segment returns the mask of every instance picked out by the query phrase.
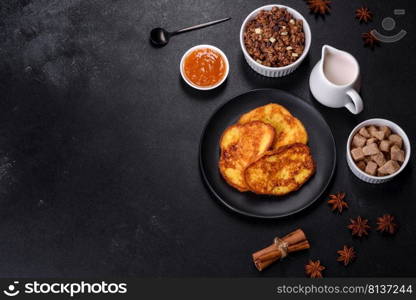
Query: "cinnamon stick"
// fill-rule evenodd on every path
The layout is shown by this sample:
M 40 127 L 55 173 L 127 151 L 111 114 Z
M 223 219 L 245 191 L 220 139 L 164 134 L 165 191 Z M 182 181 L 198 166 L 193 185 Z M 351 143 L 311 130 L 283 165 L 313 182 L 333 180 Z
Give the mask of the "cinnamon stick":
M 288 252 L 294 252 L 302 250 L 309 249 L 310 247 L 310 245 L 308 241 L 306 240 L 304 241 L 294 245 L 289 246 L 288 248 Z
M 260 271 L 272 264 L 274 262 L 282 258 L 289 253 L 299 251 L 310 248 L 310 245 L 304 233 L 301 229 L 297 229 L 280 239 L 275 240 L 271 245 L 252 254 L 253 261 L 257 269 Z
M 263 262 L 255 261 L 254 263 L 256 267 L 259 270 L 257 271 L 261 271 L 276 261 L 277 260 L 268 260 L 270 261 Z
M 282 238 L 282 239 L 290 245 L 292 245 L 303 241 L 307 239 L 306 238 L 305 234 L 302 229 L 298 229 L 293 232 L 288 234 Z

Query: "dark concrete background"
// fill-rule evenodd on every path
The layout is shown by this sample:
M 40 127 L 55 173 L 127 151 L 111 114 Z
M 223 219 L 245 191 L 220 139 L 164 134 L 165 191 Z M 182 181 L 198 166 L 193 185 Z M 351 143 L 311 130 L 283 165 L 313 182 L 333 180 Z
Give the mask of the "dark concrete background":
M 251 71 L 243 59 L 238 38 L 241 23 L 249 12 L 270 1 L 149 1 L 123 0 L 59 1 L 1 0 L 0 8 L 0 277 L 47 276 L 67 277 L 90 276 L 304 276 L 304 264 L 310 259 L 319 259 L 327 268 L 325 276 L 416 276 L 416 221 L 415 154 L 404 172 L 394 181 L 381 185 L 370 185 L 359 181 L 347 168 L 344 147 L 349 132 L 360 121 L 374 117 L 382 117 L 397 122 L 408 134 L 415 150 L 416 121 L 415 82 L 415 34 L 414 1 L 349 1 L 333 0 L 331 15 L 321 19 L 310 15 L 304 1 L 277 1 L 291 6 L 303 13 L 311 25 L 313 40 L 309 56 L 294 74 L 280 79 L 264 78 Z M 198 168 L 198 144 L 203 126 L 216 108 L 236 95 L 260 87 L 272 87 L 289 91 L 311 103 L 321 112 L 331 127 L 337 144 L 338 165 L 333 182 L 322 198 L 306 210 L 288 218 L 269 221 L 245 218 L 232 213 L 211 198 L 201 180 Z M 349 51 L 360 61 L 363 80 L 364 112 L 356 117 L 343 109 L 326 109 L 311 98 L 308 86 L 308 77 L 324 43 Z M 217 45 L 229 56 L 231 70 L 226 84 L 212 92 L 200 92 L 187 87 L 180 79 L 178 63 L 183 53 L 190 47 L 202 43 Z M 292 256 L 259 274 L 251 263 L 250 254 L 271 242 L 274 236 L 284 234 L 298 227 L 304 228 L 313 246 L 310 250 Z M 360 34 L 373 28 L 381 29 L 381 19 L 393 15 L 393 8 L 405 8 L 408 14 L 396 18 L 398 28 L 405 28 L 409 34 L 397 44 L 384 44 L 373 51 L 363 47 Z M 175 37 L 167 47 L 154 50 L 147 41 L 150 28 L 158 26 L 175 29 L 227 16 L 234 18 L 226 23 Z M 374 231 L 376 217 L 384 213 L 394 213 L 401 228 L 395 237 L 385 237 Z M 359 215 L 369 218 L 373 229 L 368 238 L 354 239 L 345 227 L 349 219 Z M 330 212 L 325 200 L 330 192 L 346 191 L 350 208 L 340 216 Z M 345 244 L 356 246 L 359 258 L 346 269 L 336 261 L 336 251 Z M 368 25 L 358 23 L 354 18 L 354 10 L 366 2 L 375 15 L 374 22 Z

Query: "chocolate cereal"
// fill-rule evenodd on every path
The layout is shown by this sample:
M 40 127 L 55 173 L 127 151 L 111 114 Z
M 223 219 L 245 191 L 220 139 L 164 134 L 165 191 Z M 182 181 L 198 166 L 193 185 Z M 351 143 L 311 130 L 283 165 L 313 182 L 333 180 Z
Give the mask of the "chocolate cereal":
M 256 17 L 247 24 L 244 34 L 244 43 L 247 51 L 252 58 L 259 63 L 265 66 L 272 67 L 280 67 L 288 65 L 296 61 L 303 53 L 305 45 L 305 37 L 302 20 L 297 20 L 284 8 L 280 8 L 276 6 L 269 10 L 261 10 Z

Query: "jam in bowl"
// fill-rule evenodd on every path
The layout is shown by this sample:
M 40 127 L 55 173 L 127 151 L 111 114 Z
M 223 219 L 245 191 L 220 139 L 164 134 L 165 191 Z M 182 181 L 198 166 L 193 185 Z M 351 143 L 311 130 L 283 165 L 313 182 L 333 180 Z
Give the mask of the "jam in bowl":
M 228 59 L 222 51 L 216 47 L 209 45 L 201 45 L 190 48 L 183 56 L 180 65 L 180 71 L 184 81 L 194 88 L 202 90 L 209 90 L 217 87 L 223 83 L 228 75 L 229 67 Z

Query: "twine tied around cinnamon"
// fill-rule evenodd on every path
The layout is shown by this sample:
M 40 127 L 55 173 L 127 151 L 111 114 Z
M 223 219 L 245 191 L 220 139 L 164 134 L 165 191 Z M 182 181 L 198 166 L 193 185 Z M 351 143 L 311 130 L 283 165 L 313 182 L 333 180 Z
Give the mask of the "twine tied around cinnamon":
M 277 248 L 281 253 L 281 255 L 280 259 L 282 259 L 286 257 L 288 253 L 288 243 L 284 241 L 278 237 L 275 237 L 274 241 L 273 241 Z
M 310 245 L 304 233 L 301 229 L 298 229 L 293 232 L 288 234 L 282 238 L 276 237 L 271 245 L 252 254 L 253 261 L 257 269 L 261 271 L 276 261 L 285 257 L 290 253 L 310 248 Z

